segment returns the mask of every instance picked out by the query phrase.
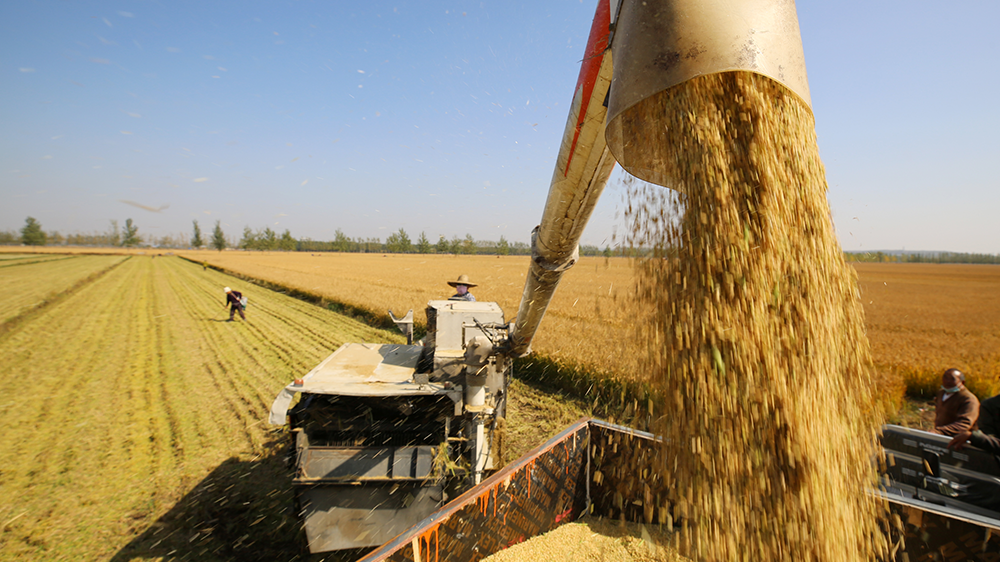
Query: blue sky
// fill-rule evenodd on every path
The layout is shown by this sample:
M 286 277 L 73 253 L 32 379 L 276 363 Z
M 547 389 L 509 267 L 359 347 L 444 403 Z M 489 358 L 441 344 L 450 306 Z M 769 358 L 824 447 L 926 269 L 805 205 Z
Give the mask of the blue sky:
M 238 237 L 244 226 L 289 229 L 294 236 L 326 240 L 339 228 L 351 237 L 385 237 L 402 227 L 414 238 L 419 234 L 525 241 L 539 220 L 595 6 L 592 1 L 480 2 L 110 2 L 24 1 L 0 5 L 0 229 L 19 229 L 28 215 L 63 233 L 105 231 L 111 219 L 133 218 L 145 235 L 189 233 L 192 219 L 208 229 L 219 219 L 230 237 Z M 1000 63 L 999 4 L 995 2 L 849 2 L 798 2 L 798 8 L 820 147 L 828 173 L 830 202 L 842 244 L 847 250 L 906 249 L 1000 253 L 1000 182 L 993 170 L 1000 158 Z M 611 243 L 622 193 L 612 180 L 582 241 L 602 246 Z M 160 209 L 154 213 L 121 201 Z

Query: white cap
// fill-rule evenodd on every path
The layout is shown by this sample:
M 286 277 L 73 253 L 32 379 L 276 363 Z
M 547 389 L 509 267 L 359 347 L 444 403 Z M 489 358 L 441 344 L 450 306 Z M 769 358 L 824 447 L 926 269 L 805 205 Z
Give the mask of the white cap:
M 225 287 L 224 290 L 225 293 L 230 293 L 231 291 L 230 287 Z

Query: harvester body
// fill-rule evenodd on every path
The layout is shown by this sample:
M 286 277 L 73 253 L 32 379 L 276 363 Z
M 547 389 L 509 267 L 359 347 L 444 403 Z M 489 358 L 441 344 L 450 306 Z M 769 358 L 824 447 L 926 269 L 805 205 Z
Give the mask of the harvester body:
M 316 552 L 380 545 L 427 516 L 453 496 L 478 483 L 498 462 L 498 425 L 504 413 L 508 363 L 494 353 L 491 342 L 507 336 L 502 310 L 494 302 L 432 301 L 427 305 L 428 335 L 419 345 L 345 343 L 305 376 L 284 388 L 271 406 L 271 423 L 284 424 L 287 415 L 293 437 L 294 485 L 310 550 Z

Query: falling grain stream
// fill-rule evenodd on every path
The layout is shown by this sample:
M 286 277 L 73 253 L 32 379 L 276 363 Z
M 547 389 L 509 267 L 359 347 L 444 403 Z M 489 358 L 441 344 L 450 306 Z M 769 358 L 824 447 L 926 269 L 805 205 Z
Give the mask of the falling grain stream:
M 886 548 L 878 525 L 884 509 L 866 492 L 877 478 L 874 463 L 879 416 L 871 397 L 871 360 L 854 270 L 846 265 L 831 221 L 824 170 L 819 158 L 812 113 L 796 96 L 772 80 L 746 71 L 698 77 L 643 101 L 628 118 L 637 126 L 657 122 L 659 136 L 643 144 L 662 175 L 673 179 L 673 192 L 629 181 L 631 241 L 654 251 L 639 264 L 637 299 L 648 313 L 640 330 L 648 344 L 645 370 L 664 398 L 668 415 L 659 420 L 657 430 L 665 439 L 660 476 L 672 492 L 669 517 L 682 527 L 676 538 L 679 550 L 697 560 L 871 560 Z

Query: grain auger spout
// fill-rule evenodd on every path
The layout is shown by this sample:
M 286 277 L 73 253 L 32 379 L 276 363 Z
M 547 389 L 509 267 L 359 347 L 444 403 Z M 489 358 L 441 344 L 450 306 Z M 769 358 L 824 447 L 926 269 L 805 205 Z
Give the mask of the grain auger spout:
M 600 0 L 595 14 L 542 218 L 532 234 L 532 259 L 508 351 L 514 357 L 530 353 L 531 342 L 564 272 L 577 263 L 579 240 L 617 160 L 632 176 L 675 189 L 683 188 L 661 165 L 657 145 L 664 120 L 655 114 L 657 94 L 700 75 L 743 70 L 755 72 L 781 82 L 809 104 L 810 98 L 794 0 L 746 0 L 734 3 L 717 0 L 662 0 L 658 1 Z

